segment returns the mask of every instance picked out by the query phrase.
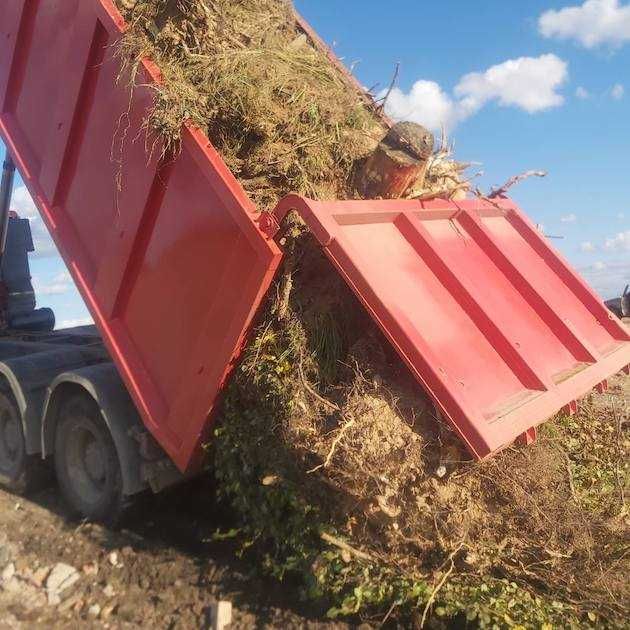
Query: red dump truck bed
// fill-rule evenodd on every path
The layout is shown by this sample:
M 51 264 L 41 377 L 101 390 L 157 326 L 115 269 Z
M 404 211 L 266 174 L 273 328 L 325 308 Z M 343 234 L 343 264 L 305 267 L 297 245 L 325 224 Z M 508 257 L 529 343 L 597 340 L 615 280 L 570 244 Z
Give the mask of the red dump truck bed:
M 535 427 L 566 406 L 573 410 L 575 401 L 595 387 L 606 388 L 605 379 L 630 364 L 630 337 L 626 328 L 556 252 L 511 200 L 503 199 L 450 202 L 439 200 L 315 202 L 294 197 L 285 199 L 276 211 L 273 223 L 278 223 L 290 208 L 300 212 L 327 254 L 428 393 L 474 455 L 481 459 L 511 443 L 518 436 L 530 437 Z
M 140 128 L 154 97 L 150 87 L 137 87 L 130 99 L 130 89 L 124 80 L 117 82 L 121 66 L 115 50 L 124 22 L 109 0 L 13 0 L 0 6 L 0 131 L 110 351 L 147 427 L 182 471 L 196 466 L 201 458 L 200 445 L 207 436 L 209 414 L 232 365 L 247 328 L 274 275 L 282 254 L 273 241 L 263 238 L 257 226 L 255 208 L 204 135 L 191 127 L 184 130 L 181 153 L 175 161 L 159 162 L 159 145 L 150 160 Z M 139 83 L 149 84 L 160 77 L 149 65 Z
M 484 457 L 507 444 L 630 363 L 630 338 L 620 322 L 608 314 L 602 303 L 507 199 L 496 204 L 392 201 L 321 204 L 291 197 L 263 220 L 203 133 L 191 126 L 184 128 L 181 154 L 174 160 L 159 160 L 159 145 L 148 155 L 141 126 L 153 97 L 150 84 L 160 79 L 158 70 L 146 62 L 133 93 L 120 76 L 116 47 L 125 23 L 110 0 L 13 0 L 0 5 L 0 131 L 94 319 L 147 427 L 182 471 L 197 468 L 219 394 L 237 358 L 246 333 L 283 256 L 273 239 L 276 222 L 292 207 L 300 211 L 332 261 L 367 308 L 417 378 L 477 457 Z

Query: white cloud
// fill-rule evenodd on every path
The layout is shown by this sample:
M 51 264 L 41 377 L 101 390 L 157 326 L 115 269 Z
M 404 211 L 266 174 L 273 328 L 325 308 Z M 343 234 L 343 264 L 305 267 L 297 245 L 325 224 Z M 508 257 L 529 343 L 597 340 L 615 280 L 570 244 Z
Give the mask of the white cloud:
M 582 86 L 578 86 L 576 90 L 575 94 L 578 99 L 583 100 L 590 98 L 590 94 L 588 90 Z
M 442 127 L 452 129 L 461 118 L 457 104 L 442 89 L 435 81 L 419 80 L 412 87 L 409 93 L 405 93 L 399 88 L 394 88 L 390 94 L 386 104 L 387 113 L 395 120 L 407 120 L 421 124 L 432 130 L 436 130 Z M 382 99 L 385 95 L 384 91 L 378 95 Z
M 56 325 L 56 330 L 70 328 L 81 326 L 91 325 L 95 323 L 91 317 L 81 318 L 69 319 L 63 320 Z
M 64 271 L 57 274 L 49 281 L 44 280 L 38 276 L 34 276 L 32 280 L 33 285 L 36 295 L 39 296 L 64 295 L 74 290 L 75 288 L 70 276 L 66 271 Z
M 449 95 L 434 81 L 418 80 L 407 94 L 399 88 L 393 89 L 386 104 L 387 113 L 396 120 L 410 120 L 424 125 L 434 130 L 444 127 L 450 130 L 459 122 L 475 114 L 490 102 L 496 102 L 501 106 L 514 106 L 531 114 L 562 105 L 564 98 L 558 91 L 568 78 L 567 64 L 555 55 L 547 54 L 536 58 L 524 57 L 509 60 L 481 72 L 474 72 L 463 76 L 454 89 L 454 96 Z M 383 99 L 385 90 L 377 96 Z
M 476 111 L 490 101 L 495 100 L 502 106 L 515 106 L 529 113 L 534 113 L 562 105 L 565 100 L 557 91 L 568 78 L 568 64 L 553 54 L 547 54 L 536 58 L 524 57 L 513 59 L 491 67 L 483 73 L 471 73 L 463 77 L 455 89 L 455 94 L 462 100 L 461 105 L 467 111 Z
M 53 281 L 53 282 L 60 283 L 73 283 L 72 279 L 70 275 L 67 271 L 61 271 L 54 276 Z
M 625 219 L 625 213 L 623 212 L 619 212 L 617 215 L 617 219 L 621 220 Z
M 590 241 L 585 241 L 580 244 L 580 247 L 581 251 L 587 253 L 594 252 L 596 248 L 595 248 L 594 244 Z
M 548 10 L 539 17 L 539 30 L 544 37 L 568 40 L 575 40 L 587 48 L 593 48 L 606 44 L 614 47 L 618 47 L 630 41 L 630 4 L 622 5 L 619 0 L 587 0 L 581 5 L 569 6 L 559 10 Z
M 34 282 L 34 289 L 37 296 L 63 295 L 69 292 L 73 288 L 69 285 L 63 284 L 38 284 Z
M 604 248 L 609 251 L 630 251 L 630 230 L 623 231 L 625 232 L 620 232 L 613 237 L 607 238 L 604 244 Z
M 625 89 L 623 85 L 618 83 L 613 86 L 613 87 L 611 91 L 611 95 L 613 99 L 617 100 L 621 100 L 624 97 L 625 93 Z
M 58 253 L 55 245 L 33 201 L 26 187 L 22 186 L 14 189 L 11 205 L 11 209 L 18 213 L 21 218 L 29 218 L 35 251 L 31 256 L 40 258 L 57 257 Z
M 600 264 L 596 263 L 579 270 L 590 285 L 605 299 L 620 296 L 625 286 L 630 281 L 630 260 L 626 259 L 624 260 L 613 260 Z
M 570 214 L 560 217 L 560 221 L 564 223 L 572 223 L 576 221 L 577 217 L 574 213 L 570 213 Z

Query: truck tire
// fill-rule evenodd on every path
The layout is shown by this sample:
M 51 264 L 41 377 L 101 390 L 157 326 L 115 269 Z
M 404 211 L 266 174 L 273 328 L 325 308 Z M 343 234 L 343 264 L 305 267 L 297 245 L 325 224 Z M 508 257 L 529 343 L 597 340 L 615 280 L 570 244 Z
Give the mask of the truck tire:
M 22 422 L 17 406 L 11 396 L 4 392 L 0 391 L 0 484 L 9 491 L 18 494 L 24 494 L 36 488 L 44 478 L 44 465 L 38 455 L 27 455 Z
M 74 394 L 61 407 L 56 428 L 54 457 L 57 479 L 63 496 L 71 510 L 82 517 L 110 525 L 117 524 L 123 508 L 122 478 L 120 464 L 114 443 L 95 401 L 87 395 Z

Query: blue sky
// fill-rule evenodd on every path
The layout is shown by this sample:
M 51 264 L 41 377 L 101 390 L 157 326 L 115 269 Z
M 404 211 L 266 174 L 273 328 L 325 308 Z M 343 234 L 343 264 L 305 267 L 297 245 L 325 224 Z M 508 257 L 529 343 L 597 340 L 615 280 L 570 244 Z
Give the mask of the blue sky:
M 565 237 L 553 242 L 605 298 L 620 293 L 625 282 L 630 282 L 630 3 L 623 0 L 531 0 L 525 2 L 489 0 L 479 3 L 457 0 L 432 3 L 404 0 L 389 3 L 361 0 L 297 0 L 296 7 L 354 71 L 362 84 L 378 92 L 388 86 L 396 63 L 400 63 L 400 78 L 387 106 L 393 117 L 413 119 L 435 129 L 445 124 L 460 161 L 479 162 L 484 174 L 476 183 L 483 191 L 500 184 L 513 175 L 531 169 L 548 171 L 548 178 L 530 180 L 513 189 L 512 196 L 547 233 Z M 62 325 L 84 322 L 89 316 L 26 193 L 18 181 L 14 208 L 31 219 L 39 253 L 32 258 L 32 270 L 40 305 L 53 306 Z
M 485 191 L 528 169 L 548 171 L 547 179 L 530 180 L 513 189 L 511 195 L 548 234 L 565 236 L 553 242 L 605 297 L 622 292 L 624 282 L 630 283 L 630 3 L 611 0 L 570 1 L 530 0 L 526 2 L 487 0 L 475 3 L 461 0 L 438 2 L 398 1 L 387 4 L 354 0 L 296 0 L 298 9 L 353 70 L 363 85 L 388 87 L 396 63 L 400 63 L 401 106 L 391 113 L 433 126 L 450 122 L 449 134 L 460 161 L 480 162 L 484 175 L 477 184 Z M 410 97 L 412 86 L 418 81 L 425 82 L 417 100 Z M 521 58 L 531 58 L 530 63 L 514 63 Z M 436 119 L 436 109 L 444 115 Z

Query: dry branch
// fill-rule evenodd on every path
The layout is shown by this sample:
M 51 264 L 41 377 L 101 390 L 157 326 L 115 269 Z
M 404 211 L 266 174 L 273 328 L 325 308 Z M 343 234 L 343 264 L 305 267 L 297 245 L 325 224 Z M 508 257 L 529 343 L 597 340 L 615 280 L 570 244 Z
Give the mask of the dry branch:
M 547 176 L 547 171 L 531 170 L 512 177 L 502 186 L 496 189 L 494 189 L 486 196 L 491 199 L 505 195 L 510 188 L 529 178 L 534 177 L 543 178 Z

